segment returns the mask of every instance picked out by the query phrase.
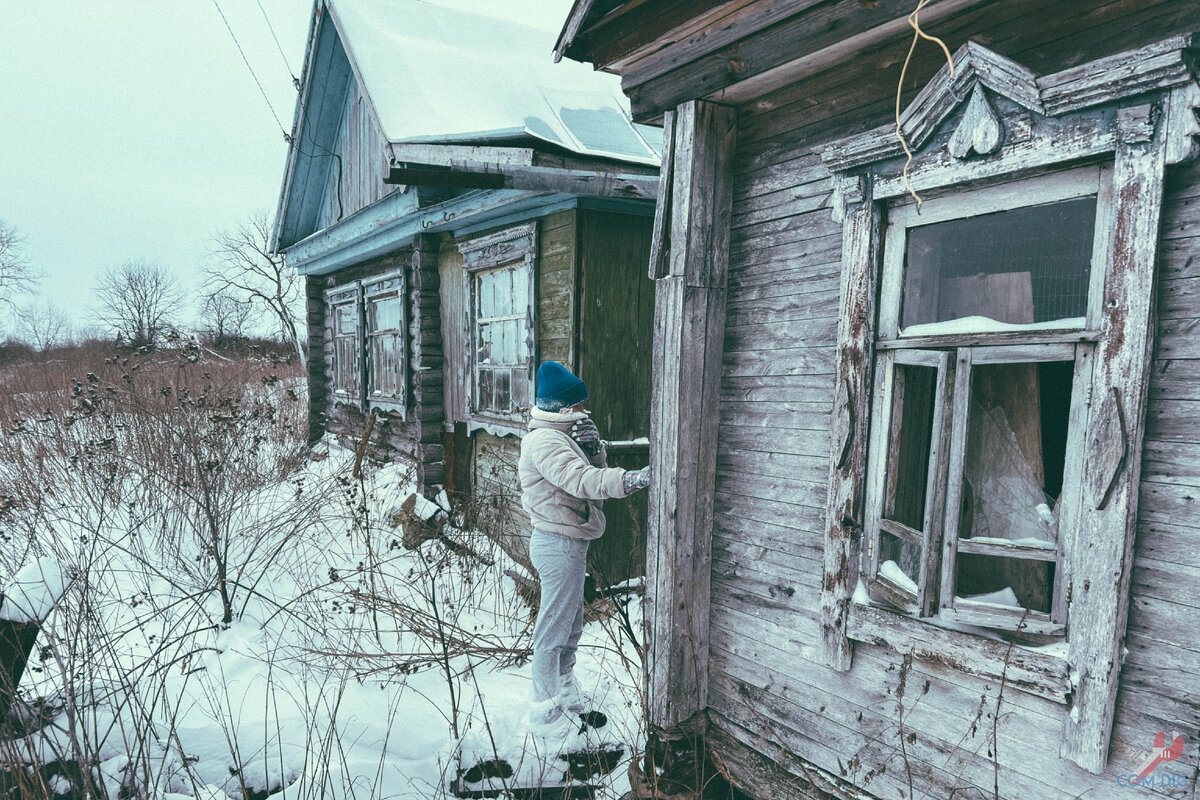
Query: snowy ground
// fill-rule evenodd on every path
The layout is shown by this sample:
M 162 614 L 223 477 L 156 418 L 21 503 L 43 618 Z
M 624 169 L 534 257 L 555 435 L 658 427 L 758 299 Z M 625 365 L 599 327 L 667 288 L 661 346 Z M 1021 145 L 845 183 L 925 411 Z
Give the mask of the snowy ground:
M 503 570 L 518 569 L 479 532 L 455 530 L 454 536 L 484 559 L 454 553 L 436 539 L 406 551 L 392 517 L 413 490 L 403 465 L 365 469 L 361 480 L 351 478 L 352 453 L 324 443 L 313 458 L 280 482 L 238 496 L 224 540 L 207 546 L 202 538 L 164 535 L 172 510 L 157 507 L 152 497 L 121 490 L 110 497 L 83 478 L 46 492 L 38 509 L 40 542 L 5 532 L 0 515 L 0 576 L 41 555 L 72 577 L 65 595 L 47 620 L 22 684 L 23 699 L 50 698 L 54 724 L 0 748 L 0 760 L 93 762 L 100 788 L 113 798 L 127 785 L 140 797 L 243 797 L 244 792 L 281 789 L 286 798 L 427 798 L 444 796 L 463 755 L 464 766 L 498 755 L 519 768 L 515 780 L 533 781 L 547 759 L 535 759 L 521 719 L 531 678 L 526 658 L 531 614 Z M 603 738 L 624 743 L 627 760 L 642 745 L 639 657 L 611 603 L 602 602 L 585 630 L 578 666 L 579 683 L 593 694 L 610 720 Z M 226 578 L 236 619 L 225 626 L 208 547 L 223 547 L 231 568 Z M 615 798 L 627 791 L 626 760 L 609 777 L 599 796 Z M 634 632 L 642 632 L 635 596 L 624 606 Z M 43 775 L 51 790 L 68 788 L 66 779 Z

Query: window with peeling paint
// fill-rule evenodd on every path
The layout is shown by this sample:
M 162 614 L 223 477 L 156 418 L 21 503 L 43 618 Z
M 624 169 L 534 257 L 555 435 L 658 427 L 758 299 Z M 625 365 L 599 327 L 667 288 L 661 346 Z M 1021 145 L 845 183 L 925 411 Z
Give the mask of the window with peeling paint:
M 331 366 L 331 390 L 335 402 L 365 409 L 375 408 L 404 414 L 407 383 L 405 282 L 403 272 L 395 272 L 337 287 L 326 293 L 332 349 Z
M 1059 520 L 1079 498 L 1065 477 L 1070 471 L 1068 453 L 1083 453 L 1084 393 L 1096 345 L 1085 337 L 1096 279 L 1095 263 L 1104 264 L 1095 230 L 1103 176 L 1094 168 L 1060 176 L 1050 196 L 1015 185 L 957 194 L 926 203 L 919 213 L 904 199 L 890 207 L 884 242 L 882 288 L 866 480 L 864 540 L 861 570 L 870 599 L 913 615 L 1039 635 L 1060 635 L 1065 628 Z M 1027 204 L 997 208 L 1021 197 Z
M 473 274 L 475 312 L 474 317 L 474 413 L 507 417 L 524 414 L 530 406 L 529 366 L 532 356 L 532 342 L 529 334 L 531 269 L 529 264 L 521 262 L 515 265 L 480 271 Z
M 535 296 L 534 288 L 537 222 L 528 222 L 459 243 L 470 302 L 470 338 L 469 351 L 471 383 L 468 402 L 469 428 L 486 429 L 500 434 L 519 433 L 523 430 L 533 391 Z

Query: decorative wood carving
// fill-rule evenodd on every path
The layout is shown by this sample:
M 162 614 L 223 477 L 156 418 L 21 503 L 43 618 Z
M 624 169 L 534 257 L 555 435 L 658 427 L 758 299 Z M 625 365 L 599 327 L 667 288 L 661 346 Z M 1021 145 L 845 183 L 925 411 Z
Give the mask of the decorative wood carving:
M 973 152 L 982 157 L 997 151 L 1004 139 L 1004 127 L 1000 118 L 988 100 L 981 84 L 975 84 L 962 119 L 948 143 L 949 152 L 957 159 L 967 158 Z

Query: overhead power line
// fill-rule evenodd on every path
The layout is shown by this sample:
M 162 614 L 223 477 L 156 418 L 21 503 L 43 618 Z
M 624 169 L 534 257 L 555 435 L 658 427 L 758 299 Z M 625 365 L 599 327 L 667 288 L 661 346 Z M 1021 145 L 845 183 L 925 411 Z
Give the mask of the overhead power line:
M 271 113 L 285 138 L 290 140 L 290 136 L 282 123 L 261 83 L 258 78 L 228 20 L 216 0 L 212 0 L 214 5 L 232 38 L 240 54 Z
M 260 0 L 256 0 L 265 21 L 287 70 L 293 81 L 293 85 L 299 88 L 299 80 L 292 69 L 281 45 L 271 22 Z

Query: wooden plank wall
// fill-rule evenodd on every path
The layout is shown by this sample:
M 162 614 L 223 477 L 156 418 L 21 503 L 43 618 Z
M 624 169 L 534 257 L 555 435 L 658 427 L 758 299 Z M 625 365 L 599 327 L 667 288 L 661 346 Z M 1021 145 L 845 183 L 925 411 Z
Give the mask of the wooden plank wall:
M 572 209 L 548 215 L 539 221 L 539 250 L 537 258 L 538 279 L 537 284 L 538 303 L 537 338 L 535 353 L 537 361 L 554 360 L 573 370 L 577 369 L 576 299 L 577 265 L 577 211 Z
M 586 210 L 579 213 L 580 263 L 579 374 L 587 383 L 590 395 L 588 407 L 605 440 L 629 440 L 650 435 L 651 368 L 655 285 L 646 272 L 650 243 L 651 217 Z M 607 586 L 645 572 L 647 492 L 640 492 L 629 498 L 608 500 L 605 504 L 606 532 L 588 551 L 592 573 Z M 609 451 L 609 465 L 639 470 L 648 463 L 649 445 L 633 451 Z
M 340 175 L 336 160 L 330 167 L 315 230 L 321 230 L 401 188 L 382 182 L 388 173 L 388 146 L 380 127 L 374 117 L 368 100 L 355 80 L 348 92 L 335 144 L 331 149 L 340 158 L 341 166 Z M 300 144 L 304 150 L 316 154 L 323 152 L 311 142 L 305 141 Z
M 1169 174 L 1164 236 L 1159 342 L 1151 392 L 1128 648 L 1108 770 L 1096 777 L 1057 757 L 1064 707 L 935 665 L 911 663 L 884 649 L 857 645 L 853 670 L 841 674 L 821 666 L 820 595 L 842 230 L 830 217 L 831 180 L 811 148 L 826 140 L 887 122 L 904 48 L 862 53 L 819 83 L 789 87 L 740 110 L 731 243 L 726 351 L 722 383 L 713 558 L 709 699 L 712 722 L 722 731 L 713 744 L 732 769 L 748 760 L 729 749 L 734 741 L 800 773 L 792 756 L 888 798 L 916 797 L 994 797 L 1056 800 L 1123 796 L 1116 777 L 1130 769 L 1126 748 L 1149 750 L 1156 732 L 1178 730 L 1188 743 L 1185 756 L 1159 771 L 1189 774 L 1188 786 L 1139 790 L 1171 797 L 1194 797 L 1200 740 L 1200 646 L 1194 622 L 1200 609 L 1200 288 L 1200 168 L 1194 165 Z M 954 49 L 966 34 L 1043 72 L 1165 36 L 1200 14 L 1192 4 L 1117 2 L 1091 12 L 1091 30 L 1080 33 L 1078 21 L 1032 17 L 1029 3 L 990 4 L 947 21 L 947 43 Z M 912 88 L 922 86 L 939 64 L 926 53 L 910 71 Z M 747 771 L 739 777 L 765 795 L 797 796 Z
M 440 303 L 445 363 L 444 419 L 447 426 L 466 421 L 467 385 L 468 378 L 465 360 L 468 322 L 463 271 L 463 259 L 456 242 L 446 233 L 439 238 L 439 271 L 441 292 Z

